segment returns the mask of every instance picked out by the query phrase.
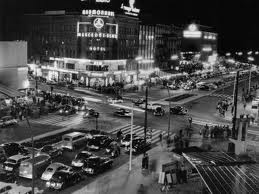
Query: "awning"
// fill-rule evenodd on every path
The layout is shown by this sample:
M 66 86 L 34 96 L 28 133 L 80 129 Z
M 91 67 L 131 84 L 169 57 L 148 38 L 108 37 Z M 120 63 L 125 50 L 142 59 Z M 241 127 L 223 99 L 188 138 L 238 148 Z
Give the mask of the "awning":
M 259 193 L 259 180 L 258 173 L 256 177 L 248 171 L 242 164 L 240 167 L 236 166 L 203 166 L 197 167 L 197 169 L 202 178 L 210 192 L 214 194 L 215 193 L 227 193 L 225 194 L 234 193 Z
M 0 84 L 0 93 L 1 93 L 11 98 L 17 97 L 21 97 L 26 95 L 25 94 L 20 92 L 16 90 L 6 86 L 2 84 Z
M 192 165 L 198 172 L 207 188 L 211 193 L 247 193 L 259 193 L 259 164 L 257 164 L 253 161 L 248 158 L 243 159 L 239 158 L 235 155 L 222 152 L 200 152 L 198 153 L 194 152 L 192 153 L 183 153 L 183 155 Z

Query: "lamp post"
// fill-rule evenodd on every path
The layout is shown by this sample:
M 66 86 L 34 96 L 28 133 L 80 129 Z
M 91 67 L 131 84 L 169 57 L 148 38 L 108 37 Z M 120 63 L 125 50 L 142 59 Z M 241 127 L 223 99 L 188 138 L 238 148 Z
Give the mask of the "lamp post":
M 130 156 L 129 161 L 130 159 L 129 164 L 129 171 L 133 170 L 132 169 L 132 146 L 133 132 L 133 120 L 134 116 L 133 113 L 134 115 L 133 106 L 133 102 L 132 104 L 131 119 L 131 125 L 130 140 Z
M 33 133 L 28 117 L 29 108 L 27 106 L 26 115 L 26 120 L 30 130 L 31 135 L 32 149 L 32 194 L 34 194 L 34 190 L 35 184 L 34 177 L 35 167 L 34 169 L 35 160 L 34 145 L 34 138 Z

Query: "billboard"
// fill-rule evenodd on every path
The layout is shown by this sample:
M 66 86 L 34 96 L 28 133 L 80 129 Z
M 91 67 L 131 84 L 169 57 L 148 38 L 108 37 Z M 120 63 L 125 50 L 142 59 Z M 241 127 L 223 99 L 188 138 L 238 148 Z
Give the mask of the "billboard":
M 26 67 L 27 67 L 27 42 L 21 41 L 0 41 L 0 69 L 5 68 Z

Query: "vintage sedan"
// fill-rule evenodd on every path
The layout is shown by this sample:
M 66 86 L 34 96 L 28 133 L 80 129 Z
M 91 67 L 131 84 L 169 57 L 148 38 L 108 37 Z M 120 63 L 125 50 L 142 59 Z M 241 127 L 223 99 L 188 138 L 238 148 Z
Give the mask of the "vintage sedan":
M 94 157 L 90 157 L 85 163 L 83 169 L 83 171 L 87 174 L 93 175 L 96 174 L 103 172 L 111 168 L 113 164 L 113 160 L 107 157 L 106 157 L 92 156 Z

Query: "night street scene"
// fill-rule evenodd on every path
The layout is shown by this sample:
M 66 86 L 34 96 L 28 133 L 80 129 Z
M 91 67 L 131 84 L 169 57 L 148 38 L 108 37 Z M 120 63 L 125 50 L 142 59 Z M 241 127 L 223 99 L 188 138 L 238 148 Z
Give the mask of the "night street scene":
M 258 24 L 259 1 L 255 0 L 240 1 L 159 0 L 0 0 L 0 194 L 171 194 L 194 194 L 198 193 L 227 194 L 259 194 L 259 28 Z

